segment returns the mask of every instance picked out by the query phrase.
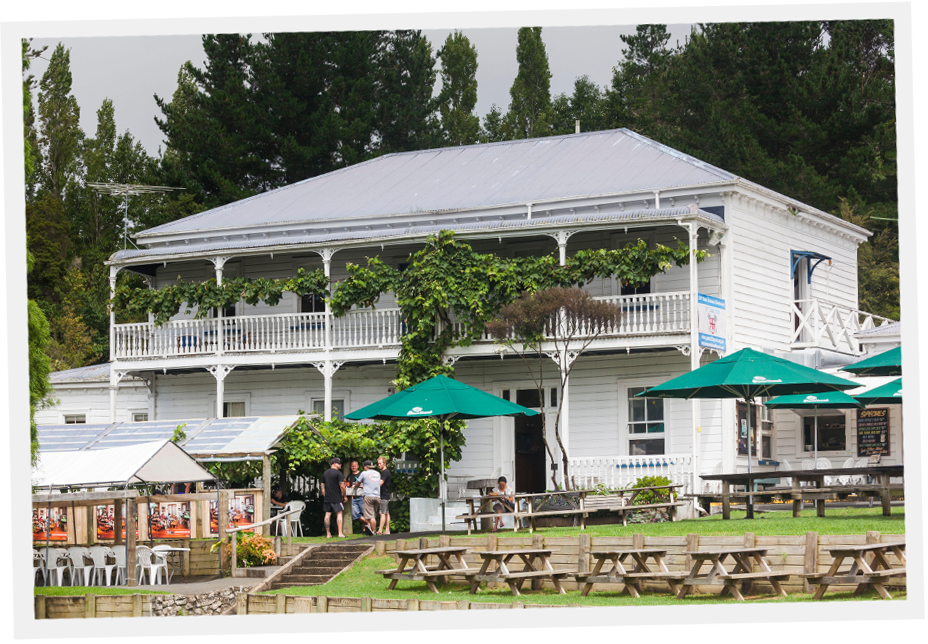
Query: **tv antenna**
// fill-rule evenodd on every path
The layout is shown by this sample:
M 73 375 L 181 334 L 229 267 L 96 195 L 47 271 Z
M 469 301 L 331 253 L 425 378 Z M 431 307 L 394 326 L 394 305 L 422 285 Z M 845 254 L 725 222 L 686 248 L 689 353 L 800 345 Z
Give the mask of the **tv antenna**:
M 147 194 L 162 194 L 177 190 L 184 190 L 184 188 L 135 184 L 102 183 L 92 182 L 87 182 L 87 185 L 98 193 L 116 197 L 122 196 L 124 201 L 124 250 L 126 249 L 128 228 L 129 224 L 128 211 L 128 196 L 133 196 Z

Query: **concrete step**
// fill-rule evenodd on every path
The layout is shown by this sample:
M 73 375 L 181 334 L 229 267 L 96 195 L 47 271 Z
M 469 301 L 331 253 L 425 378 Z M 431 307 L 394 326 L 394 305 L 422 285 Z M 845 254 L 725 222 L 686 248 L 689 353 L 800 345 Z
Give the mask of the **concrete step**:
M 308 583 L 294 584 L 283 582 L 274 582 L 269 588 L 269 590 L 276 590 L 291 587 L 296 585 L 303 586 L 308 586 L 321 585 L 322 582 L 314 583 Z
M 235 577 L 240 578 L 266 578 L 277 572 L 283 566 L 261 566 L 263 567 L 243 568 L 237 568 Z
M 300 567 L 291 569 L 287 574 L 325 574 L 334 575 L 344 570 L 345 566 L 329 567 L 301 566 Z

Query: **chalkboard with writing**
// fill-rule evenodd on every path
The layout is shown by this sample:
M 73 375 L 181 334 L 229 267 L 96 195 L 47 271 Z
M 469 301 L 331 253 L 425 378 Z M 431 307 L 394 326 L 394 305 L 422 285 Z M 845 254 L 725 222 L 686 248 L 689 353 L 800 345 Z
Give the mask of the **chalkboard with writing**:
M 878 409 L 864 409 L 858 410 L 857 425 L 857 448 L 859 457 L 868 456 L 876 454 L 886 455 L 890 452 L 888 407 Z

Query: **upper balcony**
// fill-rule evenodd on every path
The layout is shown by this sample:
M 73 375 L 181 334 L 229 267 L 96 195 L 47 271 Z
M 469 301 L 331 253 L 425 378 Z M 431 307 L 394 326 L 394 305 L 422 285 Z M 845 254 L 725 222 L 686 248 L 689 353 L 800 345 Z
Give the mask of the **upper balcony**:
M 113 328 L 111 358 L 118 362 L 164 361 L 169 365 L 177 359 L 224 356 L 234 361 L 236 356 L 249 356 L 250 362 L 290 362 L 319 360 L 325 352 L 338 352 L 343 359 L 362 359 L 373 350 L 379 350 L 376 357 L 397 356 L 405 327 L 400 308 L 351 311 L 339 319 L 324 313 L 297 313 L 242 316 L 213 319 L 171 321 L 159 327 L 151 323 L 116 324 Z M 690 333 L 690 292 L 670 292 L 595 298 L 612 302 L 621 307 L 622 315 L 618 323 L 607 328 L 583 331 L 582 336 L 597 335 L 606 346 L 610 344 L 624 348 L 631 345 L 652 346 L 656 343 L 669 343 L 668 336 L 674 336 L 675 343 Z M 493 355 L 496 342 L 486 333 L 468 353 Z
M 860 343 L 854 335 L 859 332 L 893 323 L 893 320 L 860 310 L 819 299 L 795 300 L 792 309 L 794 328 L 791 340 L 792 348 L 798 349 L 807 348 L 821 348 L 851 355 L 861 354 Z

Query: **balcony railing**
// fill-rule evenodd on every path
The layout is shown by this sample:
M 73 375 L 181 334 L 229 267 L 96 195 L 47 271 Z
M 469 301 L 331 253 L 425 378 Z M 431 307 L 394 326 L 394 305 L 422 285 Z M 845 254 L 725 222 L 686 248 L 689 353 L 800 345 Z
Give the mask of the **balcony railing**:
M 307 313 L 228 317 L 220 319 L 186 320 L 171 321 L 159 327 L 149 323 L 120 324 L 115 326 L 112 358 L 119 360 L 180 357 L 214 354 L 269 353 L 324 350 L 327 345 L 327 324 L 331 324 L 329 341 L 332 349 L 382 348 L 398 346 L 405 330 L 400 309 L 353 310 L 341 318 L 327 318 L 325 313 Z M 604 337 L 656 335 L 688 332 L 690 323 L 690 295 L 685 292 L 597 298 L 616 303 L 623 310 L 619 321 L 603 329 L 580 329 L 580 336 L 597 333 Z M 484 333 L 483 342 L 494 342 L 493 338 Z
M 859 343 L 853 335 L 861 331 L 878 327 L 894 322 L 893 320 L 845 306 L 818 299 L 796 300 L 792 306 L 793 320 L 793 330 L 791 343 L 794 348 L 824 348 L 847 354 L 855 355 L 860 353 Z
M 641 477 L 648 476 L 663 476 L 669 478 L 672 484 L 679 484 L 685 486 L 677 491 L 687 495 L 692 487 L 693 459 L 692 455 L 655 455 L 651 456 L 612 456 L 569 459 L 569 476 L 578 488 L 591 488 L 600 483 L 608 488 L 613 489 L 628 487 Z

